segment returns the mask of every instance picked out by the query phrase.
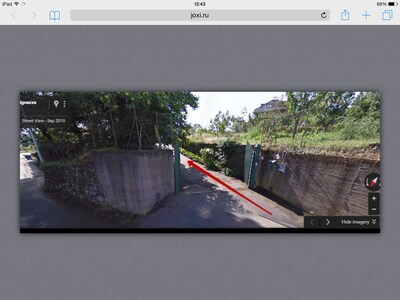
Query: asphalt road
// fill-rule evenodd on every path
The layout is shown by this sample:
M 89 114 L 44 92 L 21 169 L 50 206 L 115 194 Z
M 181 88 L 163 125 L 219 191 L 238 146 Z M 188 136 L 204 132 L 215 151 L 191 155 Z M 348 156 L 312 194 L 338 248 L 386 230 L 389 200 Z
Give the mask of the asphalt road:
M 259 194 L 253 191 L 248 189 L 245 183 L 239 180 L 224 175 L 218 172 L 208 171 L 258 204 L 271 212 L 272 216 L 269 215 L 244 199 L 219 184 L 195 169 L 188 166 L 188 158 L 182 155 L 181 157 L 182 193 L 168 197 L 163 202 L 163 206 L 151 214 L 145 217 L 140 223 L 140 227 L 174 227 L 183 228 L 187 227 L 204 228 L 256 228 L 265 227 L 269 228 L 290 227 L 302 227 L 302 217 Z

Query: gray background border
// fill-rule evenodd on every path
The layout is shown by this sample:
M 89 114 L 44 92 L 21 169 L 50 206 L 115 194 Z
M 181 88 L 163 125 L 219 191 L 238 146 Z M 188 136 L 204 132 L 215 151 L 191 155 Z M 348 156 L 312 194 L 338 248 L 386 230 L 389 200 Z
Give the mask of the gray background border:
M 0 142 L 0 193 L 0 298 L 5 299 L 333 299 L 397 299 L 400 286 L 399 184 L 400 172 L 399 122 L 400 66 L 400 27 L 341 26 L 264 26 L 119 26 L 19 27 L 0 26 Z M 383 94 L 382 113 L 382 213 L 381 234 L 137 234 L 19 234 L 18 209 L 18 96 L 19 90 L 297 90 L 379 90 Z

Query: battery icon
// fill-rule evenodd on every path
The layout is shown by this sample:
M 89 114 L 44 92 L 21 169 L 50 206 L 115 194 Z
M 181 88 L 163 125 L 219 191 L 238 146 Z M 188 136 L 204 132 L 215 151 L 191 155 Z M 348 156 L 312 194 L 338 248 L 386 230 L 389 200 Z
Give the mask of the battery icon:
M 396 6 L 399 4 L 396 2 L 388 2 L 388 6 Z

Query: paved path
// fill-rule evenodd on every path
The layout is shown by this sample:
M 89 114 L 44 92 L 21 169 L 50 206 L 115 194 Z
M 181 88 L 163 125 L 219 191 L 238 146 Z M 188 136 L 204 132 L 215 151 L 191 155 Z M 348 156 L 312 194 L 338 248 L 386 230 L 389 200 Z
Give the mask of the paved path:
M 236 179 L 224 175 L 218 172 L 211 172 L 211 173 L 236 189 L 258 204 L 270 211 L 272 216 L 269 215 L 250 203 L 193 168 L 189 168 L 187 163 L 188 158 L 181 155 L 181 167 L 183 191 L 178 195 L 174 195 L 165 199 L 163 206 L 151 214 L 145 217 L 140 223 L 140 227 L 201 227 L 222 228 L 226 227 L 231 228 L 242 228 L 267 227 L 271 228 L 286 227 L 302 227 L 302 218 L 291 211 L 281 206 L 259 194 L 247 188 L 246 184 Z

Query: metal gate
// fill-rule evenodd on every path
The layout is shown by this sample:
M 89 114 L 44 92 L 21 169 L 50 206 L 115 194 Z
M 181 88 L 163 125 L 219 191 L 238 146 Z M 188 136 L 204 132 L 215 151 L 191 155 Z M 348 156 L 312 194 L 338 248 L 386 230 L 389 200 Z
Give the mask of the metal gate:
M 255 188 L 256 182 L 257 167 L 259 163 L 260 153 L 261 146 L 257 144 L 253 147 L 247 142 L 246 146 L 246 150 L 244 162 L 244 180 L 246 184 L 247 184 L 249 188 Z

